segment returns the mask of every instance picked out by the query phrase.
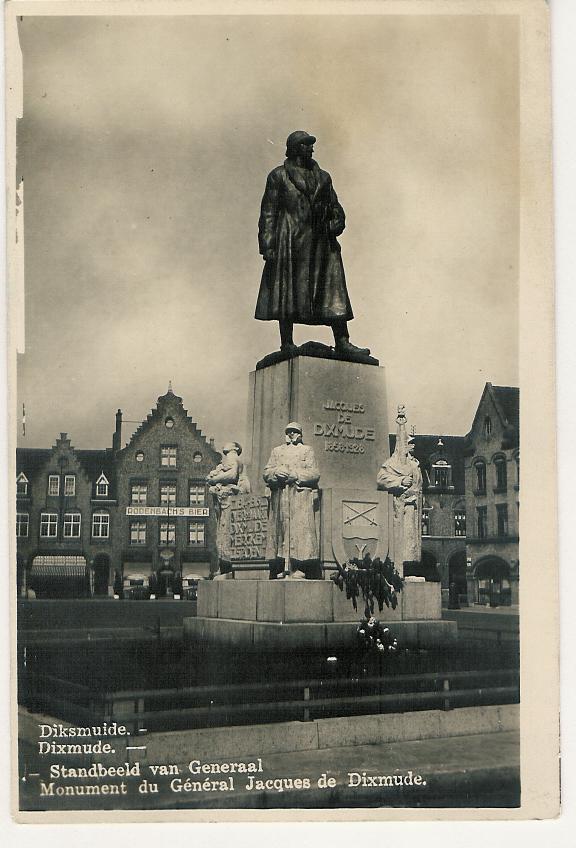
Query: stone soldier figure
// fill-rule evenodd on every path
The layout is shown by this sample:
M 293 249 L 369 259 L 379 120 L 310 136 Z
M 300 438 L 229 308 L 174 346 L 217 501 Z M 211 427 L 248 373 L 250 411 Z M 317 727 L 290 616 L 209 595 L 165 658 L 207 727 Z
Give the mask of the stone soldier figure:
M 290 422 L 286 428 L 286 444 L 273 448 L 263 475 L 264 479 L 271 491 L 270 510 L 268 526 L 267 558 L 270 564 L 270 579 L 287 576 L 294 578 L 321 578 L 319 550 L 314 517 L 314 501 L 320 475 L 312 447 L 302 444 L 302 427 L 296 422 Z
M 418 460 L 413 455 L 415 440 L 406 434 L 406 418 L 403 406 L 398 406 L 397 431 L 395 450 L 392 455 L 381 467 L 377 476 L 377 488 L 390 492 L 393 496 L 394 518 L 394 565 L 401 574 L 407 564 L 420 565 L 422 551 L 421 544 L 422 500 L 422 476 Z
M 229 442 L 222 447 L 222 461 L 207 476 L 209 491 L 213 496 L 217 517 L 217 532 L 216 541 L 218 553 L 220 574 L 224 575 L 232 572 L 231 553 L 229 549 L 230 527 L 229 508 L 230 504 L 229 499 L 230 495 L 247 494 L 251 492 L 250 482 L 245 472 L 243 462 L 239 459 L 243 449 L 238 442 Z
M 258 320 L 279 320 L 282 350 L 291 353 L 297 349 L 293 341 L 293 323 L 332 326 L 336 352 L 347 355 L 368 355 L 370 351 L 350 344 L 347 325 L 353 314 L 347 290 L 340 246 L 336 239 L 345 229 L 345 215 L 332 185 L 330 174 L 320 168 L 312 156 L 315 137 L 299 129 L 288 136 L 285 162 L 268 174 L 259 223 L 259 248 L 265 262 L 255 315 Z

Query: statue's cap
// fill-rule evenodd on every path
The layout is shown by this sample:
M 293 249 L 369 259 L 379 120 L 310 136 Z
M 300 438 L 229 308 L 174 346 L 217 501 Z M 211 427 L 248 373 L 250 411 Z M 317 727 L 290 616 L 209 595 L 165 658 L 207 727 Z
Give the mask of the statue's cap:
M 287 433 L 290 431 L 294 431 L 298 432 L 302 435 L 302 429 L 301 425 L 297 422 L 291 422 L 286 425 L 285 432 Z
M 301 130 L 296 130 L 289 135 L 287 139 L 286 144 L 287 150 L 289 150 L 293 147 L 299 144 L 305 143 L 306 144 L 313 144 L 316 142 L 316 138 L 305 131 Z
M 232 451 L 237 451 L 241 455 L 242 449 L 239 443 L 235 442 L 229 442 L 224 444 L 222 449 L 222 453 L 226 454 Z

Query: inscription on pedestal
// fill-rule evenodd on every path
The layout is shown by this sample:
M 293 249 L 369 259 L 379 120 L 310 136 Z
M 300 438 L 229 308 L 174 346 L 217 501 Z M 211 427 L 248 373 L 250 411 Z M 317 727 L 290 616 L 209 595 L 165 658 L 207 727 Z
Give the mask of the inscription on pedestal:
M 232 496 L 229 500 L 228 546 L 231 562 L 264 562 L 266 551 L 268 516 L 268 498 L 259 496 L 247 495 Z
M 251 457 L 250 476 L 253 494 L 264 494 L 263 470 L 273 447 L 283 443 L 286 421 L 297 421 L 303 426 L 303 442 L 312 446 L 320 472 L 320 488 L 345 487 L 373 491 L 379 467 L 389 456 L 385 376 L 383 368 L 358 363 L 300 356 L 260 370 L 251 375 L 248 430 L 251 438 Z
M 336 400 L 329 398 L 324 401 L 320 411 L 320 417 L 326 418 L 327 411 L 331 420 L 315 421 L 313 430 L 314 436 L 323 438 L 325 451 L 332 451 L 355 455 L 360 455 L 366 452 L 365 442 L 375 442 L 375 427 L 365 420 L 366 410 L 366 404 L 355 401 Z

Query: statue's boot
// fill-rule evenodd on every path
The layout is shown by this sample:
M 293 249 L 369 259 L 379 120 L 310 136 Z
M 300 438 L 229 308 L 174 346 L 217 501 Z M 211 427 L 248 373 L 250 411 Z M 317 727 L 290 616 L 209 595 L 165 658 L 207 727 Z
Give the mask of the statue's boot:
M 357 355 L 370 355 L 370 349 L 358 347 L 350 342 L 348 338 L 341 338 L 336 342 L 335 349 L 337 353 Z
M 286 579 L 295 579 L 297 580 L 306 579 L 306 577 L 305 573 L 300 570 L 295 570 L 288 575 Z
M 287 343 L 282 343 L 280 348 L 281 352 L 284 352 L 292 354 L 296 353 L 298 350 L 298 346 L 292 342 L 285 342 Z

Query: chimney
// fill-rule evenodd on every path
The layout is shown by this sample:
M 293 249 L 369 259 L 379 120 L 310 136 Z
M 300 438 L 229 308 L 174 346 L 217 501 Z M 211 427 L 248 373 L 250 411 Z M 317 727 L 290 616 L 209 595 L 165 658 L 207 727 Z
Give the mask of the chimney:
M 209 440 L 209 442 L 210 448 L 214 450 L 215 446 L 215 441 L 213 437 L 212 436 Z
M 122 410 L 118 408 L 116 415 L 116 426 L 112 442 L 112 449 L 114 453 L 118 452 L 121 448 L 122 444 Z

